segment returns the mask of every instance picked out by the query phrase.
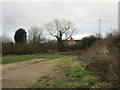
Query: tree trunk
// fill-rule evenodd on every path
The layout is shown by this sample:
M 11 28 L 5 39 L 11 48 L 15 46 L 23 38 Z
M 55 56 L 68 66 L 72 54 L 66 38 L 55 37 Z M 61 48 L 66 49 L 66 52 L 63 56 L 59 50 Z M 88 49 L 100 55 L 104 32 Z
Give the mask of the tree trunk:
M 60 38 L 58 38 L 57 46 L 57 50 L 58 52 L 62 52 L 63 50 L 64 45 L 62 39 Z
M 62 32 L 60 30 L 59 33 L 61 35 L 57 36 L 56 35 L 57 41 L 57 50 L 58 52 L 62 52 L 64 48 L 64 46 L 62 38 Z

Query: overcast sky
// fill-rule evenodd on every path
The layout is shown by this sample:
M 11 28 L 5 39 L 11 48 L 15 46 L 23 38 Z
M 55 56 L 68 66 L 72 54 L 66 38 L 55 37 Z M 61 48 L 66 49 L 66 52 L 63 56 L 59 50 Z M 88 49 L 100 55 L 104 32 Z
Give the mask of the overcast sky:
M 11 37 L 13 38 L 16 30 L 21 27 L 25 29 L 27 31 L 29 30 L 31 26 L 42 26 L 47 22 L 51 22 L 55 19 L 62 19 L 71 20 L 74 24 L 76 29 L 76 33 L 73 36 L 74 39 L 80 39 L 88 35 L 98 33 L 99 27 L 99 19 L 101 19 L 102 20 L 101 25 L 101 32 L 102 34 L 106 34 L 107 32 L 111 32 L 111 27 L 113 31 L 114 30 L 118 30 L 118 3 L 116 2 L 42 2 L 15 2 L 3 2 L 2 5 L 2 32 L 7 34 Z M 45 31 L 44 35 L 48 37 L 46 38 L 49 38 L 54 39 Z

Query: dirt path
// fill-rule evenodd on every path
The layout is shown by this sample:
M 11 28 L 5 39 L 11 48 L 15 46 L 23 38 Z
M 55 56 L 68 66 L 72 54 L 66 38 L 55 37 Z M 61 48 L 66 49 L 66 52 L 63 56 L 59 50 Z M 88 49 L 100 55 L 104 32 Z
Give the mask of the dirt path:
M 31 86 L 36 83 L 37 83 L 38 79 L 42 77 L 50 74 L 50 72 L 51 74 L 53 70 L 55 65 L 57 64 L 60 59 L 59 57 L 59 59 L 49 60 L 44 61 L 44 59 L 34 59 L 22 62 L 17 63 L 7 64 L 2 66 L 3 73 L 2 74 L 2 82 L 3 88 L 27 88 Z

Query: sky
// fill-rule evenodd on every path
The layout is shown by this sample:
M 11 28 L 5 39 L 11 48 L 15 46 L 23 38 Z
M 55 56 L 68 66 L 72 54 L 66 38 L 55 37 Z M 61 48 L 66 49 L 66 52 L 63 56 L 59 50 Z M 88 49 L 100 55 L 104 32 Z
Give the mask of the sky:
M 28 32 L 31 26 L 36 26 L 43 27 L 45 23 L 49 22 L 53 22 L 54 19 L 62 19 L 69 20 L 73 22 L 75 26 L 76 32 L 73 36 L 74 39 L 81 39 L 81 38 L 89 35 L 94 34 L 99 32 L 99 20 L 103 20 L 101 22 L 101 34 L 105 34 L 114 30 L 118 30 L 118 3 L 116 2 L 2 2 L 2 17 L 0 17 L 2 21 L 2 27 L 0 35 L 3 33 L 7 35 L 13 39 L 16 29 L 23 28 Z M 44 35 L 45 37 L 51 39 L 55 39 L 51 36 L 50 36 L 48 32 L 44 30 Z

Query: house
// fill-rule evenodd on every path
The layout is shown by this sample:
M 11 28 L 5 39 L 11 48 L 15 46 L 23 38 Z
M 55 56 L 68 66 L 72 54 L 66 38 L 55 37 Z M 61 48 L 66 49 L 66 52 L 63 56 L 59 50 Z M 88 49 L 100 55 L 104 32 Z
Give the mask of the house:
M 76 43 L 73 39 L 72 37 L 71 37 L 68 43 L 71 45 L 74 45 Z
M 66 45 L 74 45 L 79 41 L 77 40 L 73 40 L 72 36 L 69 40 L 63 40 L 63 43 Z M 52 40 L 49 42 L 57 43 L 57 40 Z

